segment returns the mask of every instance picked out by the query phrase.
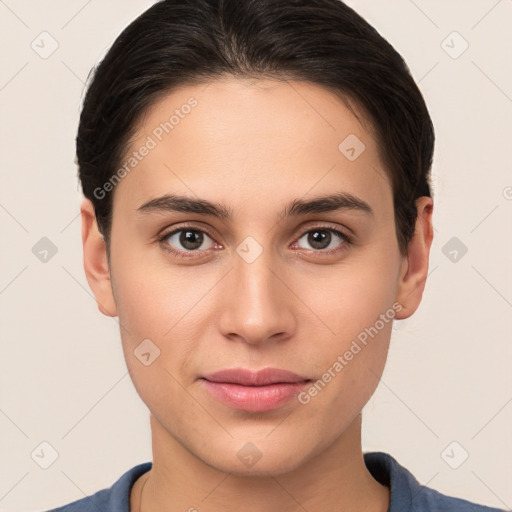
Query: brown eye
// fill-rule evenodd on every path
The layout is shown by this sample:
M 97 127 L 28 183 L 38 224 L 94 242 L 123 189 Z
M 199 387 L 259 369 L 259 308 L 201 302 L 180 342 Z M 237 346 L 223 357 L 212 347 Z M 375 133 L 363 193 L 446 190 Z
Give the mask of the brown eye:
M 315 228 L 306 232 L 298 239 L 297 244 L 299 248 L 329 253 L 337 250 L 350 243 L 348 236 L 341 232 L 332 228 L 322 228 Z M 306 244 L 310 247 L 301 246 L 301 240 L 304 245 Z
M 165 244 L 167 245 L 169 250 L 176 253 L 188 253 L 204 251 L 213 247 L 214 246 L 213 241 L 205 232 L 197 229 L 183 228 L 164 235 L 161 240 Z

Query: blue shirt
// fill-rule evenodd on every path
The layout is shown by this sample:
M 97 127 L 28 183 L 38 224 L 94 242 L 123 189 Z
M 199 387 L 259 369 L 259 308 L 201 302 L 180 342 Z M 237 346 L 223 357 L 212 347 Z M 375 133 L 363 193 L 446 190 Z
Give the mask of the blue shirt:
M 376 480 L 390 488 L 390 506 L 387 512 L 504 512 L 504 509 L 498 509 L 476 504 L 462 499 L 445 495 L 433 489 L 421 485 L 409 471 L 398 463 L 391 455 L 383 452 L 370 452 L 364 454 L 364 461 L 369 471 Z M 110 488 L 99 491 L 92 495 L 66 505 L 46 512 L 130 512 L 130 491 L 135 481 L 143 474 L 151 469 L 153 463 L 147 462 L 138 465 L 126 472 Z

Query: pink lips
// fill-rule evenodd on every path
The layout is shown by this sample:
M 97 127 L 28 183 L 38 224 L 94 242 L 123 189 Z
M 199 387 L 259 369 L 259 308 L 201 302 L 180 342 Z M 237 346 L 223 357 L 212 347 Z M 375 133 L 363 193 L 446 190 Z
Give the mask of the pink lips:
M 255 372 L 242 368 L 228 369 L 206 375 L 202 379 L 208 391 L 223 403 L 234 408 L 251 412 L 263 412 L 275 409 L 283 405 L 299 393 L 302 388 L 307 385 L 310 380 L 286 370 L 272 368 L 268 368 Z

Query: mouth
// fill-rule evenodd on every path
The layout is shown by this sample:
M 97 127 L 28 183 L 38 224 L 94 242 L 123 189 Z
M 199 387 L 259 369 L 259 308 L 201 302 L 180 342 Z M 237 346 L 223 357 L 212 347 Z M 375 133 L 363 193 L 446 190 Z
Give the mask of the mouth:
M 286 370 L 271 368 L 266 368 L 256 372 L 242 368 L 235 368 L 222 370 L 202 377 L 205 387 L 213 396 L 226 405 L 233 408 L 250 412 L 264 412 L 276 409 L 287 403 L 312 381 L 307 378 Z

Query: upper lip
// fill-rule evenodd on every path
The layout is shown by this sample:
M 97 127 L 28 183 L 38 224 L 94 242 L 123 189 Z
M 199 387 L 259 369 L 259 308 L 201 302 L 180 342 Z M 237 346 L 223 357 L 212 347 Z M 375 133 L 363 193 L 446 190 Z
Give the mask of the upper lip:
M 243 368 L 235 368 L 231 369 L 226 369 L 202 376 L 203 378 L 211 382 L 236 384 L 248 386 L 260 386 L 281 383 L 294 383 L 308 381 L 308 378 L 298 375 L 288 370 L 272 368 L 267 368 L 257 371 L 253 371 Z

